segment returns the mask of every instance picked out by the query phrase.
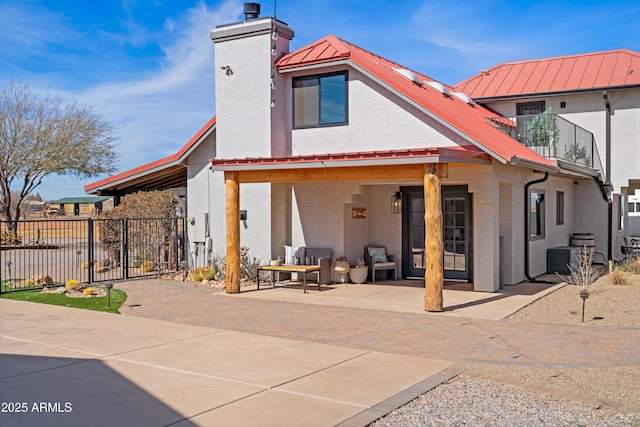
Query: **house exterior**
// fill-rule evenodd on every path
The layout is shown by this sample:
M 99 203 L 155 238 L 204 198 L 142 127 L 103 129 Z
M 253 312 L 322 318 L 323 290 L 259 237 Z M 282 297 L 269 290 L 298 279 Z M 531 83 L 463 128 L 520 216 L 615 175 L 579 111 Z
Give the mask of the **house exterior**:
M 57 215 L 76 216 L 95 216 L 104 210 L 102 209 L 111 209 L 113 206 L 113 202 L 109 196 L 84 196 L 82 197 L 67 197 L 49 202 L 50 206 L 58 208 Z
M 556 155 L 562 158 L 581 156 L 583 160 L 596 160 L 596 149 L 603 164 L 595 167 L 603 170 L 606 183 L 611 189 L 611 222 L 608 227 L 612 231 L 602 230 L 595 237 L 597 242 L 608 242 L 597 246 L 611 253 L 611 258 L 620 258 L 620 246 L 624 244 L 623 238 L 631 233 L 627 205 L 629 199 L 640 186 L 640 53 L 624 49 L 506 63 L 502 63 L 458 83 L 454 88 L 468 94 L 478 103 L 491 109 L 503 117 L 519 118 L 525 122 L 545 111 L 552 112 L 558 128 Z M 572 142 L 583 137 L 593 139 L 594 155 L 589 152 L 578 151 L 572 147 Z M 567 121 L 578 126 L 577 132 L 565 124 Z M 607 218 L 598 215 L 597 221 L 609 221 L 607 212 Z M 584 212 L 584 216 L 590 216 L 594 212 L 590 209 Z
M 253 256 L 265 262 L 285 254 L 285 245 L 331 248 L 334 258 L 345 255 L 354 264 L 371 242 L 383 246 L 398 258 L 398 277 L 425 279 L 428 301 L 445 279 L 472 282 L 475 290 L 491 292 L 547 272 L 547 249 L 569 244 L 572 233 L 588 231 L 596 236 L 596 251 L 606 253 L 606 245 L 599 236 L 605 235 L 610 194 L 595 152 L 591 162 L 562 161 L 527 147 L 500 127 L 517 127 L 516 121 L 472 100 L 466 93 L 330 35 L 290 53 L 288 49 L 295 32 L 277 19 L 248 17 L 245 21 L 215 28 L 210 34 L 215 48 L 216 114 L 177 154 L 86 186 L 87 193 L 116 195 L 147 188 L 179 188 L 186 200 L 190 262 L 194 266 L 206 264 L 212 255 L 227 255 L 227 291 L 237 292 L 237 260 L 240 246 L 248 247 Z

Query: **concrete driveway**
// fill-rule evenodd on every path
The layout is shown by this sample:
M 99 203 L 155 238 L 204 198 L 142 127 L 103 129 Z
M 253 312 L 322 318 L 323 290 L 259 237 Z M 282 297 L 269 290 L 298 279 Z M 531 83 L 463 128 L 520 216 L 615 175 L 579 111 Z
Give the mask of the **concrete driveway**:
M 444 372 L 451 362 L 315 343 L 157 320 L 0 299 L 0 394 L 3 402 L 0 425 L 5 426 L 192 426 L 303 426 L 364 425 L 453 376 Z

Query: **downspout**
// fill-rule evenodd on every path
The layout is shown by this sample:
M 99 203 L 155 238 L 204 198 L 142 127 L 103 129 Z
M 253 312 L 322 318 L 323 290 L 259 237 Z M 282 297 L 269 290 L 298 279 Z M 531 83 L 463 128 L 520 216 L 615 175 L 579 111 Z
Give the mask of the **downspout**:
M 530 224 L 529 205 L 530 202 L 529 197 L 529 190 L 530 186 L 539 183 L 545 182 L 549 176 L 549 172 L 545 172 L 545 176 L 540 179 L 531 181 L 526 183 L 524 189 L 524 215 L 525 219 L 524 223 L 525 251 L 525 275 L 529 282 L 538 283 L 546 283 L 555 284 L 555 282 L 538 280 L 530 276 L 529 269 L 530 246 L 529 237 Z
M 611 191 L 611 133 L 611 109 L 608 97 L 607 91 L 603 91 L 603 98 L 605 103 L 606 115 L 605 129 L 606 135 L 606 181 L 605 185 L 607 190 L 606 200 L 608 203 L 608 241 L 607 250 L 608 260 L 612 260 L 613 232 L 613 203 L 610 195 Z

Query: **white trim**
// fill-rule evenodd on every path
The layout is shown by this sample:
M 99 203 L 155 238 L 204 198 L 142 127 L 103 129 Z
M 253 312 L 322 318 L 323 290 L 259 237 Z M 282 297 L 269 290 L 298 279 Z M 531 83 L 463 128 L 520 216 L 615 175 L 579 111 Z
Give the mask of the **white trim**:
M 278 74 L 283 74 L 300 71 L 313 70 L 320 68 L 327 68 L 328 65 L 332 66 L 339 65 L 349 65 L 352 61 L 349 59 L 345 59 L 341 58 L 333 61 L 325 62 L 314 64 L 302 66 L 298 66 L 289 68 L 282 69 L 278 69 Z

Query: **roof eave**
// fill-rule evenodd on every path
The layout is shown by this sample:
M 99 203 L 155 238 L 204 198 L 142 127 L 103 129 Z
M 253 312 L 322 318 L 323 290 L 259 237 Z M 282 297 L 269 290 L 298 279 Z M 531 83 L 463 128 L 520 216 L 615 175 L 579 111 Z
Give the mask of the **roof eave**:
M 285 66 L 278 66 L 278 72 L 282 74 L 286 73 L 324 68 L 328 66 L 343 65 L 347 65 L 352 62 L 350 59 L 340 58 L 335 59 L 315 61 L 311 63 L 301 65 Z
M 135 180 L 147 175 L 169 168 L 185 164 L 187 159 L 199 145 L 215 131 L 216 127 L 216 116 L 213 116 L 184 147 L 176 153 L 166 157 L 103 179 L 83 187 L 86 194 L 96 194 L 100 191 L 123 184 L 129 181 Z M 120 178 L 114 179 L 117 175 L 122 175 Z M 132 174 L 127 174 L 137 170 Z
M 571 162 L 565 161 L 558 158 L 558 164 L 561 169 L 566 170 L 590 177 L 597 177 L 602 175 L 601 171 L 584 166 Z
M 557 173 L 559 170 L 558 166 L 540 163 L 525 159 L 515 156 L 513 156 L 510 160 L 509 164 L 521 166 L 536 170 L 553 173 Z
M 561 96 L 589 93 L 599 93 L 603 91 L 611 92 L 623 90 L 627 90 L 640 89 L 640 85 L 624 85 L 620 86 L 614 86 L 608 87 L 606 86 L 597 88 L 581 89 L 546 92 L 538 92 L 522 94 L 513 94 L 499 95 L 487 97 L 476 97 L 472 98 L 474 102 L 479 103 L 508 100 L 530 98 L 539 98 Z
M 274 170 L 309 169 L 332 167 L 358 167 L 375 166 L 406 165 L 444 163 L 485 164 L 491 164 L 491 160 L 478 158 L 465 158 L 450 156 L 433 155 L 412 158 L 370 159 L 349 160 L 307 161 L 301 161 L 270 163 L 256 163 L 221 165 L 216 165 L 214 159 L 210 168 L 213 171 Z

